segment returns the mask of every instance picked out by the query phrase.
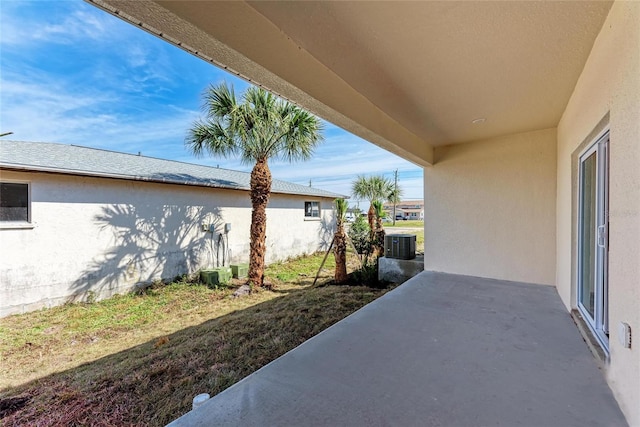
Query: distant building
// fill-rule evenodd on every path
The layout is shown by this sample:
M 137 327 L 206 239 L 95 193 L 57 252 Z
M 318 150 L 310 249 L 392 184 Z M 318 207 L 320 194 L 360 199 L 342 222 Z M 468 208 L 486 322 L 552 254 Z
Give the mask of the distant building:
M 424 220 L 424 200 L 406 200 L 396 204 L 395 214 L 398 219 L 402 216 L 402 219 L 413 220 Z M 393 217 L 394 207 L 392 203 L 384 203 L 384 209 L 388 217 Z

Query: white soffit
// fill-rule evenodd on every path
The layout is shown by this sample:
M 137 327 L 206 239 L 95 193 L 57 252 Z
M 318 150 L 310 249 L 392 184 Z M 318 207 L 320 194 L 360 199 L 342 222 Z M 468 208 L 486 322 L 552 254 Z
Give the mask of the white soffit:
M 88 0 L 155 33 L 291 100 L 334 123 L 418 164 L 432 164 L 433 147 L 552 127 L 557 125 L 611 5 L 612 1 L 522 1 L 500 2 L 485 1 L 403 2 L 227 2 L 146 0 L 142 1 Z M 485 118 L 484 123 L 471 123 L 477 118 Z

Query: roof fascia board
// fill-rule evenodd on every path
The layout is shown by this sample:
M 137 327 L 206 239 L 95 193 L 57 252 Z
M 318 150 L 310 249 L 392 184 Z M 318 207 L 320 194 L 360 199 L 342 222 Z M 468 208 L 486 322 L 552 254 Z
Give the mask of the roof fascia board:
M 228 2 L 194 2 L 151 0 L 84 0 L 90 3 L 250 82 L 262 87 L 375 144 L 420 166 L 427 166 L 433 164 L 434 153 L 433 146 L 405 128 L 299 46 L 271 22 L 244 1 Z M 211 14 L 204 17 L 199 11 L 204 3 Z M 213 20 L 212 16 L 224 16 L 225 20 Z M 253 33 L 247 34 L 247 28 L 253 29 Z

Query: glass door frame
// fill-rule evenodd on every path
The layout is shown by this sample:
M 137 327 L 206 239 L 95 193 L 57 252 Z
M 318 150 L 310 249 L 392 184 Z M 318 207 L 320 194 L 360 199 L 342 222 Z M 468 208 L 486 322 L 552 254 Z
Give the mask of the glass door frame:
M 608 259 L 609 237 L 609 130 L 607 129 L 595 139 L 595 142 L 585 149 L 579 158 L 578 199 L 578 219 L 577 280 L 576 305 L 594 335 L 605 351 L 609 351 L 608 291 Z M 585 161 L 595 154 L 596 158 L 595 164 L 596 168 L 595 181 L 596 191 L 595 212 L 590 213 L 595 216 L 594 244 L 590 249 L 595 253 L 594 264 L 592 273 L 594 280 L 594 303 L 593 316 L 582 303 L 584 288 L 583 284 L 584 240 L 583 232 L 585 183 Z

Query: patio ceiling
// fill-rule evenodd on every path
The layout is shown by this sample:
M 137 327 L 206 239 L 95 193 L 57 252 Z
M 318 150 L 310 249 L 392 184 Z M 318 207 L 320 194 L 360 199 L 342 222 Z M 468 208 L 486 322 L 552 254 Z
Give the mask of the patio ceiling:
M 87 0 L 102 8 L 292 101 L 328 120 L 382 147 L 418 164 L 427 165 L 433 163 L 433 147 L 552 127 L 557 125 L 611 5 L 611 1 L 434 2 L 243 2 L 151 0 L 130 1 L 114 0 Z

